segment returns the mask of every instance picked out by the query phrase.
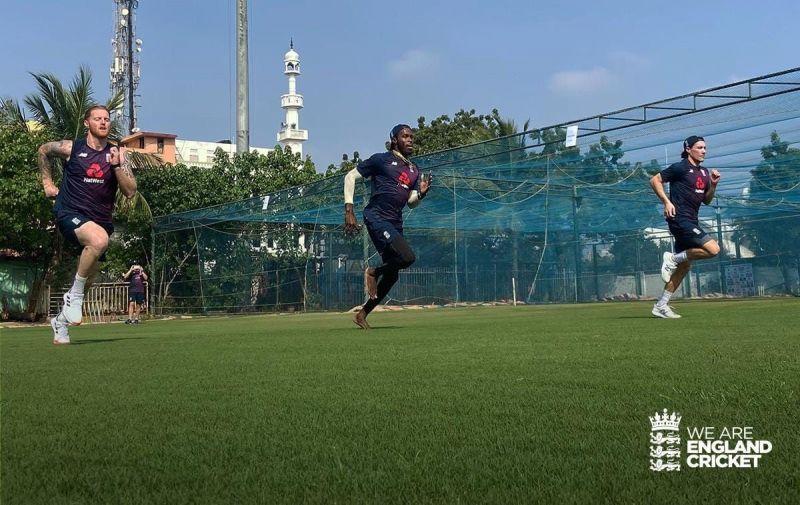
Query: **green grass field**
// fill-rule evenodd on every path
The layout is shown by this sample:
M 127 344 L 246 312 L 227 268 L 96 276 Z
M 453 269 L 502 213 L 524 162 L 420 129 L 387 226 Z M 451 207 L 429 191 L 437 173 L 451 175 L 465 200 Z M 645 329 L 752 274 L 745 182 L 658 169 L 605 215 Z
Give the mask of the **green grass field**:
M 800 484 L 800 299 L 762 301 L 693 301 L 674 304 L 682 320 L 657 320 L 649 316 L 651 304 L 637 303 L 423 310 L 373 314 L 371 332 L 358 331 L 345 314 L 247 316 L 150 322 L 139 326 L 100 325 L 72 328 L 73 346 L 53 347 L 50 327 L 3 330 L 0 340 L 2 375 L 2 504 L 372 503 L 798 503 Z M 773 449 L 756 469 L 690 469 L 667 473 L 649 470 L 650 415 L 665 408 L 682 413 L 681 436 L 686 437 L 685 426 L 752 426 L 756 438 L 771 440 Z

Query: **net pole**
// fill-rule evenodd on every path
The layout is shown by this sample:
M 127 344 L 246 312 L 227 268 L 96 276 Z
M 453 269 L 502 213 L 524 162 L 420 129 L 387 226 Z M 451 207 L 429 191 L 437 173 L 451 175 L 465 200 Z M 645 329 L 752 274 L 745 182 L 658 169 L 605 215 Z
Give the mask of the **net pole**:
M 197 252 L 198 272 L 198 276 L 201 295 L 202 313 L 205 314 L 207 309 L 206 306 L 206 301 L 204 296 L 203 281 L 202 276 L 203 272 L 199 242 L 196 226 L 193 225 L 193 231 L 195 236 Z

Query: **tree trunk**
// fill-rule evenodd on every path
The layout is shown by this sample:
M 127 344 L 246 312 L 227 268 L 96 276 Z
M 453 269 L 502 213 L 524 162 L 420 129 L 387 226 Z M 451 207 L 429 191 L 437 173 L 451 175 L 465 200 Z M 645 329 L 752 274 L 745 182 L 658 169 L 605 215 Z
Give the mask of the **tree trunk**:
M 60 233 L 54 231 L 53 238 L 54 246 L 45 268 L 40 279 L 36 279 L 31 287 L 26 304 L 26 312 L 32 314 L 36 312 L 38 301 L 45 286 L 52 285 L 56 272 L 62 261 L 63 249 L 63 238 Z

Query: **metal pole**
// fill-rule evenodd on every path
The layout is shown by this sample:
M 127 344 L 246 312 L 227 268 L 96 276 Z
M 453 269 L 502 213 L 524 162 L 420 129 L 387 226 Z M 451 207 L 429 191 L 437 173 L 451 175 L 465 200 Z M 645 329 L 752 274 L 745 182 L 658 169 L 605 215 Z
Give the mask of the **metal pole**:
M 458 262 L 457 226 L 457 211 L 456 188 L 456 184 L 455 169 L 452 173 L 453 195 L 453 233 L 454 255 L 454 260 L 453 264 L 455 281 L 455 301 L 457 304 L 460 300 L 459 291 Z
M 205 314 L 207 310 L 206 304 L 206 300 L 204 296 L 203 281 L 203 272 L 204 268 L 202 264 L 199 240 L 196 227 L 194 225 L 193 227 L 196 243 L 197 252 L 198 270 L 198 274 L 201 297 L 202 307 L 202 313 Z
M 592 246 L 594 282 L 594 286 L 596 295 L 596 300 L 600 302 L 600 294 L 598 272 L 597 251 L 596 247 L 598 243 L 593 243 Z
M 134 65 L 133 34 L 134 34 L 133 25 L 134 18 L 133 11 L 133 0 L 128 0 L 127 5 L 129 13 L 127 21 L 127 41 L 128 63 L 127 67 L 128 75 L 128 87 L 129 127 L 129 133 L 134 132 L 136 126 L 134 98 L 135 89 L 134 88 L 133 70 Z
M 248 72 L 248 41 L 247 0 L 237 0 L 237 135 L 236 152 L 239 154 L 249 152 L 249 92 L 248 83 L 249 79 Z
M 582 279 L 581 250 L 578 227 L 577 216 L 577 199 L 577 188 L 573 184 L 572 189 L 572 199 L 573 221 L 574 255 L 575 253 L 575 280 L 576 302 L 582 301 Z
M 720 277 L 720 281 L 721 291 L 723 295 L 727 294 L 727 281 L 724 274 L 723 260 L 723 256 L 725 253 L 723 245 L 723 241 L 721 225 L 721 212 L 718 197 L 715 196 L 715 209 L 717 229 L 718 244 L 720 248 L 720 251 L 717 257 L 718 270 Z

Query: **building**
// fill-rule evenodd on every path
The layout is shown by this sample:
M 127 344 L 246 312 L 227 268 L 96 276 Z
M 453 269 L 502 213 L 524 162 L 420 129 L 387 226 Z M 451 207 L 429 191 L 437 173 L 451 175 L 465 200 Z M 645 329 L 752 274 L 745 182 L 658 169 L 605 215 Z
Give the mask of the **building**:
M 218 148 L 232 156 L 236 153 L 236 144 L 229 141 L 212 142 L 188 140 L 176 140 L 175 145 L 177 162 L 187 165 L 209 168 L 213 165 L 214 154 Z M 250 146 L 250 151 L 265 155 L 272 151 L 272 148 Z
M 176 163 L 176 135 L 165 133 L 139 131 L 120 139 L 120 145 L 129 149 L 136 151 L 158 155 L 164 162 L 174 164 Z
M 303 107 L 303 96 L 296 93 L 296 84 L 297 78 L 300 74 L 300 64 L 299 55 L 293 48 L 293 42 L 290 42 L 290 50 L 285 54 L 284 61 L 284 74 L 288 77 L 289 93 L 281 96 L 281 106 L 285 112 L 285 120 L 281 123 L 281 128 L 277 135 L 277 141 L 284 146 L 289 146 L 293 153 L 299 153 L 302 157 L 302 143 L 309 139 L 307 130 L 300 129 L 299 112 Z

